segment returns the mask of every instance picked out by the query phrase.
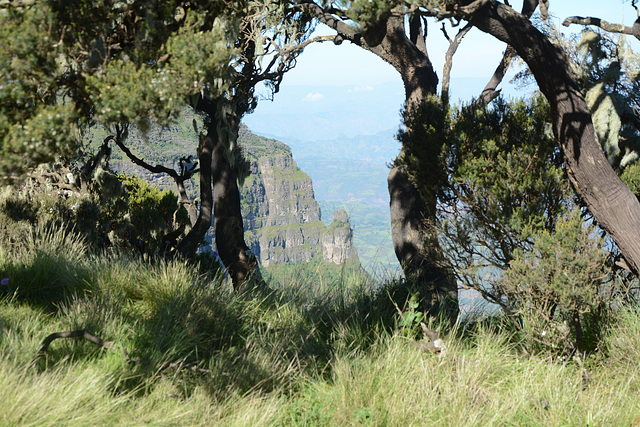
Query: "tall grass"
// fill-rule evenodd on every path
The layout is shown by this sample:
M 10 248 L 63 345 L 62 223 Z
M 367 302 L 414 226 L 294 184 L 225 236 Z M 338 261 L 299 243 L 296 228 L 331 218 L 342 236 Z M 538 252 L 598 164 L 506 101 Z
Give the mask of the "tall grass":
M 408 295 L 399 282 L 392 282 L 376 291 L 347 282 L 315 290 L 313 284 L 293 283 L 268 297 L 236 298 L 223 277 L 203 272 L 187 262 L 144 259 L 121 253 L 87 254 L 83 241 L 72 234 L 42 229 L 24 240 L 0 245 L 0 275 L 10 280 L 0 291 L 0 425 L 528 425 L 632 425 L 640 416 L 640 313 L 632 307 L 619 310 L 600 351 L 581 362 L 525 353 L 516 334 L 500 327 L 500 321 L 461 324 L 446 337 L 447 350 L 440 356 L 423 353 L 409 343 L 415 333 L 398 328 L 396 304 L 401 310 Z M 44 355 L 37 355 L 43 338 L 52 332 L 85 329 L 116 345 L 112 351 L 83 340 L 62 339 L 53 341 Z

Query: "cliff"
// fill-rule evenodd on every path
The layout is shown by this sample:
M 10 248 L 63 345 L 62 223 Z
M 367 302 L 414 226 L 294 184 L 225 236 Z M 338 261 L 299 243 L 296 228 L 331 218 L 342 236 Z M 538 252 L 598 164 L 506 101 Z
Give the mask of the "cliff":
M 334 222 L 327 228 L 321 220 L 320 207 L 314 197 L 313 183 L 310 177 L 298 167 L 293 158 L 290 147 L 281 142 L 252 134 L 246 126 L 242 125 L 239 132 L 239 143 L 250 163 L 251 173 L 241 188 L 242 209 L 246 242 L 264 267 L 287 263 L 303 263 L 317 258 L 334 265 L 340 265 L 349 260 L 351 265 L 360 265 L 356 250 L 352 242 L 352 233 L 346 211 L 334 213 Z M 127 143 L 132 150 L 152 164 L 158 163 L 175 167 L 178 157 L 195 153 L 197 137 L 190 126 L 184 123 L 191 123 L 192 116 L 186 114 L 184 119 L 171 127 L 162 129 L 153 126 L 145 139 L 134 128 Z M 118 148 L 114 148 L 111 164 L 114 170 L 139 175 L 157 187 L 175 190 L 174 181 L 164 174 L 153 174 L 129 162 L 122 154 Z M 190 193 L 197 194 L 197 179 L 193 179 L 185 184 Z M 206 240 L 211 242 L 213 229 L 209 229 Z
M 340 265 L 351 259 L 357 260 L 357 253 L 352 241 L 352 232 L 347 214 L 345 210 L 334 211 L 333 222 L 327 228 L 320 219 L 320 208 L 314 197 L 312 179 L 296 165 L 288 146 L 278 141 L 253 135 L 244 125 L 240 129 L 239 140 L 246 157 L 250 161 L 251 175 L 246 179 L 241 191 L 246 242 L 264 267 L 290 262 L 295 263 L 308 262 L 320 254 L 324 262 Z

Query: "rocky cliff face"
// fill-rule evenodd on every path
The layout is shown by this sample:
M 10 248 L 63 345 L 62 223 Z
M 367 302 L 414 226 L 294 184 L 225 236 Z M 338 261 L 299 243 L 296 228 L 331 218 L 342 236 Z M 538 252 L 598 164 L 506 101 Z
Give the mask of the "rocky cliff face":
M 340 264 L 357 256 L 357 252 L 352 242 L 352 232 L 346 210 L 334 211 L 333 221 L 328 228 L 320 221 L 320 208 L 314 197 L 312 181 L 308 175 L 298 168 L 287 145 L 277 141 L 259 137 L 252 134 L 246 127 L 242 126 L 239 137 L 240 144 L 251 164 L 251 174 L 242 187 L 243 212 L 246 243 L 264 266 L 289 262 L 295 263 L 308 262 L 319 254 L 326 263 Z
M 353 234 L 350 226 L 347 212 L 343 209 L 333 211 L 333 220 L 322 237 L 322 250 L 324 261 L 330 263 L 340 264 L 349 259 L 357 255 L 356 250 L 352 243 Z
M 314 197 L 313 185 L 310 177 L 298 167 L 292 156 L 291 150 L 285 143 L 253 135 L 246 126 L 242 125 L 239 132 L 239 142 L 250 162 L 251 174 L 245 181 L 241 189 L 242 207 L 246 243 L 264 267 L 290 262 L 295 263 L 308 262 L 317 257 L 328 263 L 341 264 L 348 260 L 355 260 L 359 266 L 356 250 L 352 242 L 352 233 L 346 212 L 342 210 L 334 212 L 334 221 L 328 228 L 321 222 L 320 208 Z M 139 175 L 157 187 L 175 190 L 175 183 L 165 174 L 153 174 L 127 161 L 118 160 L 111 161 L 112 168 L 119 171 Z M 197 136 L 177 140 L 169 128 L 162 137 L 159 130 L 154 128 L 150 142 L 157 145 L 164 140 L 167 147 L 179 146 L 170 155 L 176 158 L 187 153 L 195 153 Z M 130 145 L 150 162 L 171 162 L 158 156 L 157 151 L 144 151 L 149 148 L 138 138 L 133 138 Z M 186 183 L 190 193 L 197 194 L 197 188 L 191 183 Z M 208 242 L 213 242 L 213 227 L 204 239 Z M 181 135 L 186 132 L 173 132 Z

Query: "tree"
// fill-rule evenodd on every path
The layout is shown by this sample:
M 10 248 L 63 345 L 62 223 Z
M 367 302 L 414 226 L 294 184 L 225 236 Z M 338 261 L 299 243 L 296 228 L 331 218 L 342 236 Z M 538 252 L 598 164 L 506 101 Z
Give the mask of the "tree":
M 375 54 L 390 64 L 399 72 L 405 87 L 404 117 L 410 118 L 426 98 L 437 94 L 438 77 L 432 65 L 426 46 L 427 17 L 416 4 L 400 2 L 379 2 L 357 1 L 337 5 L 333 3 L 327 6 L 307 0 L 299 3 L 302 8 L 336 31 L 335 43 L 339 44 L 346 40 Z M 435 218 L 437 195 L 433 192 L 421 194 L 409 179 L 402 158 L 409 155 L 404 145 L 397 160 L 393 165 L 388 179 L 393 242 L 397 257 L 407 277 L 412 277 L 425 284 L 434 284 L 426 293 L 433 294 L 454 318 L 457 311 L 457 287 L 445 267 L 434 261 L 442 251 L 435 237 L 429 233 L 430 224 Z M 512 50 L 507 50 L 495 73 L 483 92 L 483 102 L 487 102 L 498 95 L 497 87 L 514 56 Z M 449 75 L 453 56 L 463 37 L 470 29 L 471 25 L 461 28 L 457 35 L 452 39 L 445 33 L 450 45 L 443 75 L 442 94 L 448 104 Z M 530 17 L 537 5 L 537 1 L 524 1 L 522 13 Z M 442 142 L 435 141 L 426 150 L 436 155 Z M 435 190 L 439 184 L 435 182 L 428 187 Z M 440 168 L 440 179 L 445 171 Z
M 535 27 L 528 18 L 516 12 L 507 5 L 492 0 L 458 2 L 451 12 L 427 8 L 430 14 L 443 16 L 447 15 L 460 19 L 465 19 L 480 29 L 511 45 L 522 59 L 527 63 L 541 90 L 549 102 L 552 111 L 554 136 L 562 150 L 569 178 L 583 200 L 602 228 L 606 230 L 616 243 L 632 271 L 637 275 L 640 271 L 640 233 L 637 226 L 640 222 L 640 203 L 612 169 L 603 153 L 596 135 L 590 112 L 578 85 L 566 53 Z
M 257 271 L 256 261 L 244 243 L 235 170 L 243 164 L 238 159 L 236 141 L 240 118 L 255 107 L 254 88 L 263 81 L 276 93 L 285 72 L 295 65 L 295 58 L 306 44 L 309 21 L 302 14 L 273 3 L 216 0 L 199 2 L 181 1 L 134 1 L 124 4 L 120 2 L 62 1 L 51 0 L 47 2 L 10 2 L 1 18 L 5 47 L 0 53 L 0 99 L 4 100 L 0 117 L 0 130 L 7 159 L 23 158 L 22 162 L 5 162 L 8 178 L 56 155 L 71 155 L 80 142 L 71 137 L 73 126 L 80 129 L 93 121 L 116 129 L 114 140 L 123 148 L 126 137 L 124 125 L 134 123 L 144 131 L 152 121 L 162 125 L 174 120 L 187 104 L 205 117 L 198 150 L 201 207 L 197 220 L 177 248 L 185 255 L 193 254 L 212 223 L 212 208 L 219 252 L 238 292 L 244 290 L 244 280 Z M 173 171 L 177 183 L 187 175 Z M 158 170 L 171 174 L 170 169 L 157 166 Z M 152 166 L 137 158 L 143 166 Z
M 399 136 L 410 155 L 403 159 L 411 179 L 422 192 L 438 195 L 437 209 L 433 229 L 445 250 L 444 259 L 460 283 L 484 291 L 476 282 L 475 273 L 477 269 L 508 269 L 515 250 L 524 249 L 530 245 L 528 234 L 541 230 L 554 231 L 556 218 L 566 205 L 570 205 L 572 195 L 566 187 L 560 153 L 554 145 L 548 124 L 550 117 L 549 107 L 543 98 L 506 102 L 499 97 L 491 105 L 473 103 L 448 110 L 437 98 L 423 105 L 411 119 L 413 132 L 404 132 Z M 437 140 L 441 145 L 440 153 L 432 153 L 427 151 Z M 444 117 L 435 123 L 433 117 Z M 431 188 L 434 182 L 438 182 L 438 188 Z
M 640 218 L 640 204 L 629 190 L 616 175 L 603 154 L 596 135 L 589 108 L 582 94 L 566 53 L 533 25 L 529 17 L 537 2 L 525 1 L 522 15 L 507 5 L 494 0 L 466 0 L 462 1 L 429 1 L 409 4 L 397 3 L 373 7 L 378 17 L 387 18 L 392 9 L 410 15 L 411 19 L 432 17 L 439 19 L 451 19 L 458 22 L 463 20 L 506 43 L 527 63 L 541 90 L 549 102 L 553 118 L 553 131 L 559 146 L 562 150 L 569 178 L 594 216 L 616 243 L 634 273 L 640 273 L 640 236 L 636 226 Z M 540 2 L 543 14 L 547 12 L 548 1 Z M 382 29 L 382 26 L 363 25 L 363 29 L 371 28 Z M 337 23 L 326 17 L 325 22 L 337 27 Z
M 428 193 L 439 191 L 436 231 L 445 249 L 445 257 L 459 281 L 481 292 L 486 299 L 501 306 L 535 346 L 544 346 L 555 351 L 591 351 L 596 348 L 606 325 L 607 311 L 618 292 L 628 293 L 611 274 L 612 258 L 596 234 L 593 218 L 583 211 L 581 217 L 575 207 L 575 197 L 565 183 L 564 160 L 547 125 L 551 120 L 551 112 L 544 99 L 506 103 L 499 99 L 489 106 L 476 102 L 445 114 L 447 107 L 433 97 L 426 101 L 411 119 L 411 132 L 402 133 L 403 144 L 411 155 L 405 158 L 407 169 L 413 181 Z M 636 126 L 635 106 L 637 102 L 637 57 L 622 40 L 585 30 L 580 38 L 564 39 L 545 21 L 543 30 L 555 43 L 566 47 L 572 68 L 592 114 L 598 140 L 612 167 L 629 182 L 629 172 L 637 166 L 638 130 Z M 438 179 L 437 162 L 447 170 L 445 179 Z M 438 155 L 429 151 L 438 141 L 443 146 Z M 438 181 L 442 187 L 435 190 L 428 188 Z

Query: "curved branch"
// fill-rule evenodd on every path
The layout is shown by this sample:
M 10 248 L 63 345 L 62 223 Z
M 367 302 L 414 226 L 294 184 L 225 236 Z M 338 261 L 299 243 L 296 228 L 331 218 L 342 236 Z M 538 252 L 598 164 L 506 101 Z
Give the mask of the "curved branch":
M 570 180 L 600 225 L 614 240 L 634 273 L 640 274 L 640 231 L 637 226 L 640 222 L 640 203 L 612 169 L 604 155 L 596 136 L 590 111 L 581 93 L 565 52 L 534 27 L 529 19 L 495 0 L 490 0 L 489 5 L 471 17 L 471 22 L 478 28 L 511 45 L 529 66 L 542 92 L 549 102 L 553 116 L 554 134 L 563 154 Z
M 118 147 L 122 150 L 133 163 L 144 168 L 153 173 L 165 173 L 167 174 L 176 180 L 180 180 L 181 178 L 175 170 L 161 165 L 157 165 L 153 166 L 142 159 L 133 154 L 129 148 L 122 143 L 122 138 L 118 137 L 110 136 L 109 138 L 115 142 Z
M 298 5 L 302 10 L 306 11 L 323 23 L 336 31 L 344 38 L 357 45 L 362 46 L 362 41 L 361 34 L 352 27 L 339 19 L 333 14 L 327 11 L 317 4 L 311 1 L 303 1 Z
M 78 330 L 66 332 L 58 332 L 50 334 L 44 339 L 38 352 L 38 354 L 44 354 L 54 340 L 64 338 L 83 338 L 88 341 L 101 347 L 111 350 L 117 350 L 113 342 L 104 340 L 92 334 L 85 329 L 81 330 Z M 132 361 L 127 353 L 123 348 L 122 351 L 128 363 Z
M 565 19 L 562 24 L 563 26 L 567 27 L 572 24 L 576 24 L 586 26 L 596 26 L 607 32 L 631 35 L 640 40 L 640 18 L 637 19 L 632 26 L 625 26 L 621 24 L 609 23 L 609 22 L 596 17 L 587 17 L 573 16 Z
M 501 60 L 488 83 L 486 85 L 478 99 L 473 103 L 477 106 L 487 104 L 492 101 L 500 95 L 501 90 L 496 90 L 504 78 L 506 72 L 510 66 L 512 61 L 517 56 L 516 52 L 512 46 L 508 45 Z M 538 5 L 538 0 L 527 0 L 523 2 L 522 15 L 530 18 L 535 11 Z M 542 1 L 540 4 L 544 14 L 549 3 Z
M 500 95 L 501 89 L 499 91 L 497 87 L 502 81 L 506 72 L 510 66 L 511 62 L 516 55 L 516 53 L 512 46 L 508 46 L 504 54 L 492 77 L 483 90 L 481 94 L 474 104 L 481 105 L 487 104 L 492 101 Z

